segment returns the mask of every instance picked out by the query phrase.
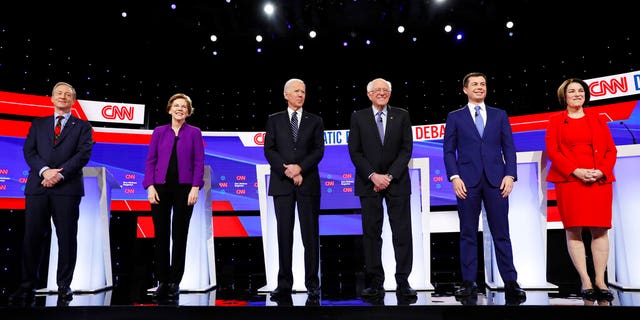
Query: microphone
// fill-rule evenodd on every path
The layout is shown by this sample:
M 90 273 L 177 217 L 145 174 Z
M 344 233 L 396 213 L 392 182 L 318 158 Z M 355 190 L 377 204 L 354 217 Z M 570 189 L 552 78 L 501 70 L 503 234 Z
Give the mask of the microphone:
M 568 121 L 566 117 L 564 120 L 564 124 L 568 124 Z
M 619 123 L 624 126 L 627 131 L 628 131 L 632 138 L 632 142 L 633 144 L 637 144 L 636 138 L 635 137 L 633 133 L 627 125 L 622 121 L 619 122 Z

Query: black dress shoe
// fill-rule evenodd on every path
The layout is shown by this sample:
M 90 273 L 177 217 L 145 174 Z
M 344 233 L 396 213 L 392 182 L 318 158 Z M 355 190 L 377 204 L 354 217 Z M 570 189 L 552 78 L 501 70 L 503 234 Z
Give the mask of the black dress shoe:
M 404 305 L 409 305 L 413 304 L 417 302 L 417 294 L 413 296 L 409 295 L 401 295 L 397 290 L 396 295 L 397 301 L 397 305 L 401 306 Z
M 397 295 L 407 297 L 413 297 L 417 296 L 417 294 L 416 290 L 415 290 L 409 286 L 402 286 L 397 288 L 396 293 Z
M 173 300 L 178 299 L 180 292 L 179 285 L 180 284 L 171 282 L 167 284 L 167 298 Z
M 305 306 L 319 306 L 320 304 L 320 296 L 319 291 L 315 294 L 313 294 L 309 292 L 308 293 L 307 299 L 305 303 Z
M 60 300 L 69 301 L 73 299 L 73 292 L 69 286 L 62 286 L 58 287 L 58 300 Z
M 35 297 L 35 290 L 31 288 L 19 287 L 15 292 L 10 295 L 8 299 L 9 303 L 14 303 L 29 302 L 34 301 Z
M 371 288 L 366 288 L 361 292 L 361 296 L 364 298 L 377 298 L 385 296 L 385 292 L 384 288 L 380 287 L 369 287 Z
M 310 288 L 312 289 L 308 289 L 307 292 L 308 298 L 312 299 L 316 299 L 316 300 L 320 298 L 321 293 L 320 288 Z
M 606 289 L 601 289 L 597 287 L 593 290 L 595 291 L 595 295 L 598 301 L 605 301 L 609 302 L 613 301 L 614 297 L 612 292 L 610 290 Z
M 471 296 L 477 295 L 478 293 L 478 289 L 477 284 L 473 281 L 463 281 L 461 287 L 456 290 L 454 294 L 456 298 L 465 298 Z
M 290 300 L 292 291 L 293 290 L 289 289 L 277 288 L 271 292 L 270 299 L 272 301 L 276 301 L 276 302 L 280 300 L 286 301 L 288 297 Z
M 167 283 L 163 282 L 160 282 L 158 286 L 154 292 L 152 294 L 153 298 L 160 299 L 165 298 L 167 295 Z
M 526 301 L 526 292 L 519 285 L 516 281 L 507 281 L 504 288 L 505 290 L 505 299 L 508 304 L 520 304 Z

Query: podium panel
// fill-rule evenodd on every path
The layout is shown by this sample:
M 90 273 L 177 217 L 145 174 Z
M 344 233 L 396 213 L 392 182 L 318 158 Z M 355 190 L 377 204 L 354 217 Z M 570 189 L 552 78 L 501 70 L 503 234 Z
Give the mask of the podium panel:
M 429 191 L 429 158 L 415 158 L 410 161 L 409 166 L 412 182 L 411 211 L 414 258 L 412 272 L 409 278 L 410 285 L 417 290 L 434 290 L 430 282 L 430 235 L 429 214 L 430 210 Z M 267 292 L 274 290 L 277 286 L 278 260 L 278 249 L 276 221 L 272 197 L 267 194 L 270 165 L 256 165 L 257 174 L 263 246 L 265 261 L 265 271 L 267 284 L 258 291 Z M 385 281 L 384 286 L 385 290 L 396 290 L 395 275 L 395 261 L 388 218 L 385 213 L 382 236 L 383 240 L 382 256 L 385 273 Z M 294 232 L 293 259 L 292 268 L 294 279 L 292 290 L 299 292 L 307 291 L 304 285 L 304 249 L 302 242 L 296 208 Z
M 517 153 L 517 169 L 518 179 L 512 192 L 509 197 L 509 226 L 512 245 L 514 264 L 518 274 L 518 281 L 523 289 L 549 289 L 558 287 L 546 281 L 547 267 L 546 243 L 547 239 L 547 213 L 546 160 L 541 151 Z M 504 287 L 504 283 L 499 273 L 493 242 L 486 217 L 486 213 L 483 206 L 482 213 L 484 253 L 485 281 L 488 287 L 494 289 L 500 287 Z
M 613 285 L 622 289 L 629 289 L 636 290 L 640 289 L 640 246 L 637 245 L 640 241 L 640 214 L 640 201 L 638 197 L 640 193 L 640 170 L 640 145 L 617 146 L 618 152 L 616 164 L 614 169 L 616 180 L 613 184 L 613 208 L 612 227 L 609 231 L 610 251 L 608 263 L 607 274 L 609 284 Z
M 215 258 L 214 239 L 212 222 L 211 175 L 211 167 L 205 164 L 204 173 L 204 185 L 199 192 L 199 198 L 194 207 L 189 227 L 185 260 L 185 271 L 181 282 L 179 285 L 181 292 L 202 292 L 210 290 L 216 287 L 216 275 Z
M 112 287 L 113 285 L 111 262 L 109 230 L 111 194 L 111 189 L 119 187 L 118 183 L 110 172 L 104 167 L 85 167 L 83 169 L 85 196 L 81 199 L 77 239 L 78 246 L 77 251 L 77 260 L 73 279 L 70 286 L 75 292 L 93 292 Z M 37 291 L 39 292 L 57 292 L 56 273 L 58 258 L 58 242 L 54 225 L 51 221 L 52 231 L 48 272 L 47 287 Z

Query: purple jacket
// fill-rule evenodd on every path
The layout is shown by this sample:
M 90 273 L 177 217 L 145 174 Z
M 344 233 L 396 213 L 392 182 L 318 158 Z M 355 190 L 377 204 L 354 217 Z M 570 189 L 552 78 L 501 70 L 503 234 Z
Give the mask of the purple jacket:
M 189 184 L 201 188 L 204 184 L 204 144 L 201 131 L 199 128 L 184 123 L 178 133 L 177 150 L 179 184 Z M 143 187 L 146 189 L 153 184 L 164 184 L 166 181 L 166 177 L 175 135 L 170 124 L 156 127 L 152 134 L 146 161 L 143 183 Z

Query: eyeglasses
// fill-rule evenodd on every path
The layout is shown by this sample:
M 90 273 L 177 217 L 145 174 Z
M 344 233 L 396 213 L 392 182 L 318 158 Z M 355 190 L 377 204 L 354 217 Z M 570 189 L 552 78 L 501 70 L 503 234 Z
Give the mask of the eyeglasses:
M 374 89 L 368 92 L 381 93 L 389 93 L 390 91 L 389 89 L 385 88 L 378 88 Z

